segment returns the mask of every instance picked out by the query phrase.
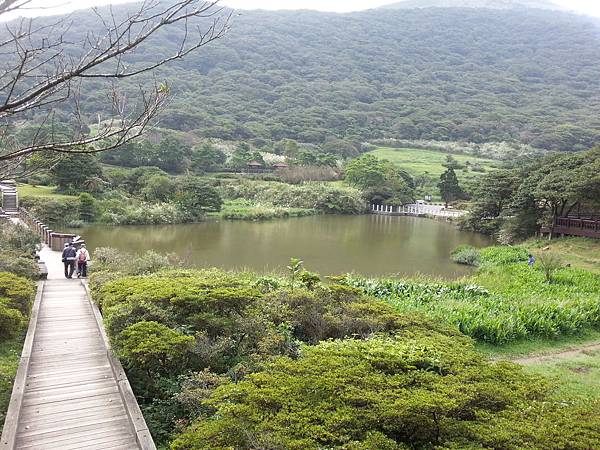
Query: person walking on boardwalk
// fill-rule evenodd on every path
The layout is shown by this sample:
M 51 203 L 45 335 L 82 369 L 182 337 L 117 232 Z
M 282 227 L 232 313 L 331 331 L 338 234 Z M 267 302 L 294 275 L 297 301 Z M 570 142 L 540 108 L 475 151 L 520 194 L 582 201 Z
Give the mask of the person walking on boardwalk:
M 62 260 L 64 264 L 64 269 L 65 277 L 71 279 L 75 269 L 76 251 L 72 243 L 67 243 L 62 253 Z
M 85 244 L 81 244 L 80 249 L 76 252 L 77 270 L 78 277 L 87 277 L 87 264 L 90 258 L 89 253 L 86 248 Z

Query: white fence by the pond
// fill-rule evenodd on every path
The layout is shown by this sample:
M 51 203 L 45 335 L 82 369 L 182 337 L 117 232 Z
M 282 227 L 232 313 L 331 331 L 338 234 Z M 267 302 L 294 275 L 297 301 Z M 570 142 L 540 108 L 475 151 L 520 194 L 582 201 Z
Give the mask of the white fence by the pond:
M 466 211 L 447 209 L 440 205 L 410 204 L 398 206 L 371 204 L 371 211 L 373 214 L 388 215 L 424 216 L 449 217 L 460 217 L 466 214 Z

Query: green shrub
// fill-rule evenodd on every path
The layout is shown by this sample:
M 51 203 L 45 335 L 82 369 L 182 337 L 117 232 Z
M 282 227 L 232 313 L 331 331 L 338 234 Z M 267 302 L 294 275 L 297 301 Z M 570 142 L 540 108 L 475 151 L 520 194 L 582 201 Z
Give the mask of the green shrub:
M 507 264 L 527 261 L 529 253 L 526 248 L 519 246 L 498 246 L 494 247 L 488 247 L 480 250 L 481 262 L 497 265 Z
M 129 326 L 116 336 L 114 343 L 117 354 L 131 367 L 135 367 L 155 373 L 168 374 L 172 371 L 185 367 L 185 362 L 194 342 L 194 337 L 186 336 L 159 323 L 142 321 Z
M 227 199 L 245 199 L 257 204 L 268 205 L 284 208 L 297 208 L 321 211 L 325 213 L 346 214 L 359 214 L 364 212 L 366 207 L 358 189 L 337 187 L 330 184 L 317 182 L 298 185 L 290 185 L 283 183 L 271 183 L 242 180 L 231 181 L 221 180 L 220 191 L 222 196 Z
M 20 277 L 27 278 L 33 280 L 39 279 L 40 273 L 38 264 L 30 254 L 17 251 L 0 251 L 0 272 L 8 272 Z
M 13 251 L 27 254 L 31 254 L 36 250 L 37 246 L 41 241 L 39 235 L 24 225 L 8 223 L 0 223 L 0 251 Z
M 39 197 L 20 197 L 20 204 L 29 211 L 39 220 L 48 225 L 62 225 L 80 219 L 78 210 L 79 204 L 78 200 L 62 199 L 58 199 Z
M 127 368 L 128 375 L 157 441 L 162 442 L 199 416 L 197 424 L 176 441 L 176 448 L 247 448 L 249 438 L 259 448 L 365 448 L 402 448 L 410 437 L 417 440 L 409 448 L 554 448 L 538 429 L 558 421 L 581 448 L 595 448 L 588 432 L 592 420 L 568 405 L 563 420 L 538 380 L 521 378 L 525 375 L 504 364 L 489 365 L 473 352 L 472 340 L 458 331 L 485 342 L 501 343 L 528 336 L 552 336 L 575 332 L 582 327 L 600 325 L 600 276 L 565 267 L 555 273 L 553 283 L 546 283 L 542 271 L 532 269 L 504 249 L 488 255 L 490 262 L 484 263 L 473 278 L 454 282 L 414 280 L 369 280 L 348 276 L 333 280 L 343 284 L 321 284 L 316 274 L 296 272 L 293 293 L 289 278 L 212 270 L 171 270 L 115 279 L 115 266 L 136 266 L 130 258 L 103 249 L 96 256 L 104 270 L 91 277 L 92 296 L 101 305 L 107 332 Z M 273 386 L 269 392 L 243 390 L 262 377 Z M 437 427 L 444 438 L 434 444 L 429 440 Z M 513 444 L 500 430 L 517 430 Z M 398 394 L 393 403 L 382 403 L 388 396 L 388 388 Z M 278 403 L 282 397 L 287 388 L 289 403 Z M 226 410 L 231 407 L 241 425 Z M 257 398 L 256 402 L 244 403 L 246 398 Z M 318 347 L 319 354 L 313 358 L 311 352 Z M 305 380 L 302 388 L 295 389 L 300 380 Z M 536 401 L 546 401 L 545 410 Z M 352 372 L 366 368 L 374 372 Z M 284 433 L 283 422 L 290 426 Z
M 91 272 L 107 272 L 120 273 L 124 275 L 138 275 L 154 273 L 162 270 L 180 267 L 182 263 L 180 259 L 175 255 L 165 255 L 149 250 L 141 254 L 133 254 L 109 247 L 98 247 L 94 253 L 94 264 Z
M 10 307 L 12 302 L 11 299 L 0 298 L 0 340 L 4 340 L 15 337 L 19 334 L 22 329 L 24 322 L 24 315 L 18 310 Z
M 180 208 L 178 205 L 169 203 L 136 203 L 131 204 L 110 206 L 103 204 L 103 212 L 100 217 L 99 221 L 103 223 L 119 225 L 165 224 L 173 224 L 189 222 L 193 217 L 185 210 Z
M 471 246 L 467 245 L 463 245 L 456 248 L 451 254 L 451 260 L 459 264 L 474 266 L 479 266 L 480 262 L 480 255 L 479 250 Z
M 518 449 L 522 448 L 579 449 L 597 448 L 600 444 L 600 438 L 594 425 L 600 416 L 596 409 L 584 418 L 578 409 L 552 400 L 548 385 L 537 377 L 525 374 L 521 367 L 508 363 L 488 363 L 466 342 L 430 332 L 416 334 L 410 338 L 378 337 L 363 341 L 353 340 L 331 341 L 303 348 L 299 360 L 281 357 L 266 365 L 263 371 L 249 375 L 242 382 L 221 384 L 208 399 L 202 402 L 207 414 L 172 443 L 173 450 L 235 448 L 240 450 L 259 448 L 311 449 L 336 448 L 394 448 L 489 448 Z M 563 427 L 555 428 L 555 421 L 561 414 Z
M 227 220 L 271 220 L 277 218 L 302 217 L 319 214 L 319 210 L 312 209 L 275 207 L 268 205 L 256 204 L 247 200 L 236 200 L 227 202 L 220 213 L 220 217 Z
M 7 299 L 9 300 L 8 307 L 19 310 L 23 316 L 28 316 L 31 309 L 31 306 L 35 293 L 34 285 L 28 280 L 10 273 L 0 273 L 0 298 Z
M 318 285 L 319 285 L 321 281 L 320 276 L 316 273 L 304 270 L 299 274 L 298 279 L 302 285 L 304 285 L 307 289 L 312 290 Z
M 93 222 L 97 213 L 97 209 L 96 202 L 93 196 L 85 192 L 79 194 L 78 202 L 79 200 L 79 208 L 80 220 L 84 222 Z
M 0 340 L 16 337 L 21 332 L 30 311 L 35 292 L 33 284 L 28 280 L 17 276 L 11 273 L 0 272 Z
M 561 269 L 564 264 L 562 260 L 558 255 L 551 253 L 541 253 L 538 257 L 537 261 L 540 268 L 544 274 L 546 282 L 552 282 L 557 271 Z

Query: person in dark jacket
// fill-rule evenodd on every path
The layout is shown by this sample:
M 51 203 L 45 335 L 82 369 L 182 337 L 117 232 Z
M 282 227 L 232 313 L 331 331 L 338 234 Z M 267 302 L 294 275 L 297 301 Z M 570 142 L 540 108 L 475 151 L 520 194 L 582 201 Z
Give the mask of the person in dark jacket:
M 75 269 L 76 253 L 76 249 L 74 248 L 72 243 L 67 243 L 62 253 L 62 259 L 64 266 L 65 277 L 70 279 L 73 275 Z

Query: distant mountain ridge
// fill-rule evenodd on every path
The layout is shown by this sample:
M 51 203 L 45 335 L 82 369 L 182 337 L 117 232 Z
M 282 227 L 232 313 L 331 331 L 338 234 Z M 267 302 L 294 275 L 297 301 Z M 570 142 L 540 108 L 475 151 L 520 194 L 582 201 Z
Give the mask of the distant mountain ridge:
M 543 9 L 433 8 L 380 9 L 344 14 L 303 11 L 245 11 L 233 19 L 230 33 L 223 39 L 140 78 L 120 80 L 119 85 L 131 99 L 139 94 L 139 85 L 163 80 L 171 87 L 172 99 L 160 120 L 160 127 L 189 133 L 199 137 L 249 142 L 261 147 L 286 138 L 319 146 L 338 139 L 359 143 L 382 139 L 425 140 L 480 143 L 493 142 L 520 142 L 537 148 L 566 151 L 585 150 L 600 142 L 600 29 L 593 18 Z M 186 30 L 182 27 L 162 31 L 125 59 L 128 65 L 141 64 L 177 51 Z M 97 79 L 85 85 L 80 100 L 81 112 L 93 122 L 100 111 L 110 112 L 112 90 Z M 95 15 L 83 11 L 74 14 L 66 40 L 75 42 L 91 30 L 103 30 Z M 69 104 L 59 104 L 53 109 L 57 119 L 67 123 L 73 115 Z M 131 5 L 113 7 L 121 18 Z M 534 0 L 518 0 L 522 3 L 532 5 Z M 450 0 L 436 1 L 447 6 Z M 422 0 L 418 4 L 423 5 L 433 0 Z
M 544 0 L 406 0 L 382 6 L 383 9 L 411 9 L 435 7 L 454 7 L 477 8 L 500 9 L 512 9 L 529 8 L 555 10 L 566 10 L 550 1 Z

